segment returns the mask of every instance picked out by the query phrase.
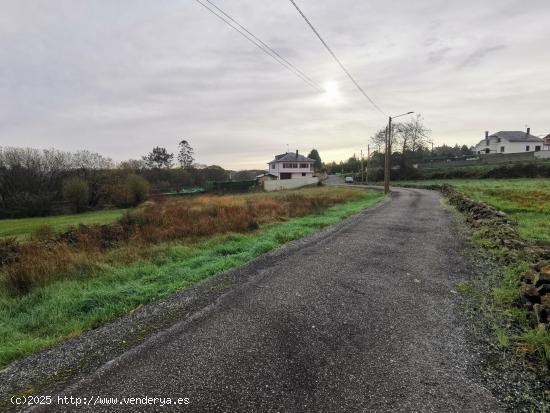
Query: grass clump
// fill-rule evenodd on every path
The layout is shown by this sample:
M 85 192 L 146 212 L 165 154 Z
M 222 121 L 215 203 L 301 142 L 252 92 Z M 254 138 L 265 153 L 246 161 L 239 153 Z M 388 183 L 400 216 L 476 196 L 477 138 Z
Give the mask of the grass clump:
M 550 332 L 545 330 L 537 329 L 533 329 L 526 332 L 522 335 L 516 338 L 519 342 L 524 348 L 525 351 L 530 352 L 538 352 L 541 358 L 550 361 Z
M 150 243 L 131 240 L 106 249 L 96 249 L 98 256 L 86 255 L 78 270 L 68 270 L 64 276 L 55 276 L 43 285 L 29 289 L 25 294 L 10 294 L 5 290 L 0 292 L 0 356 L 0 365 L 4 365 L 18 358 L 32 353 L 110 321 L 148 302 L 189 287 L 197 282 L 217 273 L 237 267 L 287 242 L 313 233 L 321 228 L 334 224 L 383 198 L 382 192 L 347 188 L 345 192 L 336 191 L 331 197 L 330 192 L 336 189 L 323 188 L 297 192 L 306 197 L 316 198 L 325 195 L 333 201 L 313 200 L 310 205 L 316 205 L 312 213 L 299 217 L 291 217 L 295 213 L 284 206 L 279 206 L 281 214 L 275 214 L 267 206 L 269 201 L 255 195 L 240 196 L 235 199 L 216 199 L 217 204 L 228 204 L 231 208 L 251 202 L 264 202 L 262 221 L 257 229 L 238 232 L 230 231 L 204 236 L 178 239 L 162 238 Z M 288 193 L 269 194 L 272 199 L 286 202 L 289 195 L 298 202 L 300 198 Z M 12 241 L 4 246 L 5 251 L 21 248 L 25 245 Z M 216 213 L 217 209 L 205 205 L 205 216 Z M 79 252 L 77 236 L 75 248 L 66 244 L 73 254 Z M 205 203 L 203 199 L 187 205 L 196 208 Z
M 474 293 L 475 292 L 475 288 L 474 287 L 470 282 L 466 281 L 462 281 L 462 282 L 457 283 L 456 288 L 458 292 L 464 295 L 470 295 Z
M 514 263 L 506 266 L 503 270 L 499 285 L 493 289 L 493 299 L 494 305 L 502 309 L 513 307 L 518 302 L 519 296 L 520 274 L 529 269 L 528 263 L 524 261 L 518 261 Z
M 497 327 L 496 326 L 495 331 L 498 343 L 502 348 L 508 348 L 510 344 L 510 342 L 509 338 L 504 329 Z

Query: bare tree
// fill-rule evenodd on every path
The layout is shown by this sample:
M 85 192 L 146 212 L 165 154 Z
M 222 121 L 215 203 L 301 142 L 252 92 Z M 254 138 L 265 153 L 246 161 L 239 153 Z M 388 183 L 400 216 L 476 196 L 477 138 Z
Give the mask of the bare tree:
M 406 132 L 410 137 L 409 141 L 410 143 L 409 151 L 414 152 L 423 148 L 427 145 L 431 130 L 426 127 L 420 114 L 417 115 L 417 116 L 404 124 Z
M 102 172 L 112 166 L 112 161 L 99 155 L 86 151 L 73 153 L 50 149 L 43 150 L 28 148 L 0 147 L 0 217 L 5 218 L 27 216 L 48 215 L 56 202 L 60 200 L 61 182 L 68 177 L 77 175 L 89 182 L 90 194 L 90 202 L 94 202 L 93 194 L 95 186 Z
M 379 147 L 383 152 L 383 148 L 385 148 L 386 138 L 386 128 L 385 128 L 378 130 L 375 134 L 371 136 L 370 141 L 375 147 Z
M 147 168 L 147 163 L 142 159 L 127 159 L 129 160 L 122 161 L 118 166 L 119 169 L 125 169 L 129 170 L 138 171 L 143 170 Z
M 428 142 L 429 136 L 431 131 L 424 125 L 421 115 L 418 115 L 414 118 L 405 122 L 393 123 L 392 128 L 391 135 L 389 139 L 389 150 L 391 155 L 394 147 L 401 154 L 401 166 L 405 168 L 408 155 L 420 151 L 426 147 Z M 370 138 L 370 142 L 376 147 L 379 148 L 379 152 L 385 152 L 386 133 L 387 127 L 379 130 Z

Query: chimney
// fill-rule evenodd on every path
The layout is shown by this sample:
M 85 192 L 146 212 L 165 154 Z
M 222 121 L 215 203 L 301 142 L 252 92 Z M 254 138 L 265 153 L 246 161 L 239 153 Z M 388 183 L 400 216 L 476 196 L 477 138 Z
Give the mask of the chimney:
M 296 158 L 298 158 L 298 150 L 296 150 Z
M 489 131 L 485 131 L 485 139 L 488 139 L 489 135 Z
M 530 135 L 530 127 L 527 127 L 527 135 Z

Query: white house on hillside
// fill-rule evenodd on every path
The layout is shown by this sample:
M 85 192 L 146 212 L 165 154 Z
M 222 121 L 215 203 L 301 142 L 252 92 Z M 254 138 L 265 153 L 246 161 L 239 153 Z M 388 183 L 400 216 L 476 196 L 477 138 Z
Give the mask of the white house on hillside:
M 478 143 L 474 148 L 474 152 L 478 154 L 517 153 L 532 152 L 536 152 L 544 150 L 548 148 L 545 144 L 544 140 L 535 136 L 530 134 L 530 128 L 527 128 L 527 132 L 519 131 L 502 131 L 489 135 L 489 131 L 485 133 L 485 138 Z
M 276 155 L 274 160 L 268 163 L 269 167 L 268 173 L 277 177 L 278 180 L 299 178 L 308 177 L 313 177 L 314 165 L 315 160 L 311 159 L 299 154 L 297 149 L 296 153 L 288 152 L 284 154 Z

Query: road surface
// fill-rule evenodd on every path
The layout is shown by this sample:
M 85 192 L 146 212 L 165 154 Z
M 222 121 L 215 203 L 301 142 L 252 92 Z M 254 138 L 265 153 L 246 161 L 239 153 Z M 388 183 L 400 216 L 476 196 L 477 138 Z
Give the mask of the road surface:
M 254 270 L 251 282 L 233 291 L 192 321 L 178 325 L 104 367 L 98 372 L 65 390 L 64 395 L 76 397 L 189 397 L 189 404 L 177 408 L 108 406 L 102 409 L 97 406 L 51 406 L 51 411 L 118 411 L 269 412 L 495 412 L 502 408 L 476 377 L 478 355 L 466 337 L 468 326 L 460 312 L 460 297 L 455 290 L 456 283 L 468 276 L 468 262 L 461 254 L 461 243 L 454 230 L 452 214 L 443 207 L 438 192 L 411 189 L 396 189 L 390 200 L 340 225 L 338 231 L 323 239 L 308 243 L 270 264 Z

